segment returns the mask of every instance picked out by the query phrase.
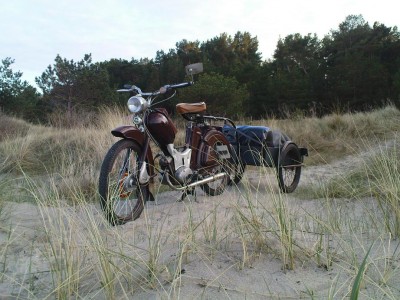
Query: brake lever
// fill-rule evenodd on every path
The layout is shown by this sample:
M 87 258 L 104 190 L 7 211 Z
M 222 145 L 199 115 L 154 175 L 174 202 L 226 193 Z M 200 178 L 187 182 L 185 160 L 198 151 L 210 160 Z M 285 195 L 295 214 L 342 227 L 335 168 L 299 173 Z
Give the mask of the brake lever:
M 142 92 L 140 88 L 134 85 L 124 85 L 124 89 L 118 89 L 117 92 L 136 92 L 136 94 L 142 94 Z

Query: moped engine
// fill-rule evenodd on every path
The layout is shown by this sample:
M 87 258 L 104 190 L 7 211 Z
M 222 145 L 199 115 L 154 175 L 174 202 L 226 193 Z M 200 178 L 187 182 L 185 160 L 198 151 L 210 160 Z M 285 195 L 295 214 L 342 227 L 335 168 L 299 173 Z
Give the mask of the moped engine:
M 161 178 L 163 184 L 169 184 L 166 180 L 166 176 L 170 176 L 170 182 L 174 185 L 183 185 L 188 184 L 190 183 L 193 172 L 190 168 L 184 165 L 179 166 L 174 172 L 174 167 L 173 158 L 162 155 L 159 163 L 162 170 L 163 170 Z
M 182 166 L 178 168 L 175 173 L 175 179 L 180 183 L 185 185 L 186 184 L 190 183 L 191 177 L 193 175 L 193 171 L 189 168 L 185 166 Z
M 163 171 L 162 176 L 162 183 L 168 183 L 168 181 L 164 181 L 168 178 L 173 185 L 186 185 L 192 182 L 193 172 L 190 167 L 191 149 L 182 149 L 176 150 L 173 144 L 168 144 L 167 149 L 172 157 L 166 156 L 161 154 L 160 162 L 160 166 Z

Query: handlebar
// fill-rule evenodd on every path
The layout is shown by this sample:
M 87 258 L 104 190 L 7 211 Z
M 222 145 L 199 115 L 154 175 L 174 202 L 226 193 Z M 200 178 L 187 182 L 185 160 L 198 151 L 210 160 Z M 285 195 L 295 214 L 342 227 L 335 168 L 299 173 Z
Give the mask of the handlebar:
M 140 88 L 134 85 L 124 85 L 124 89 L 118 89 L 117 92 L 136 92 L 137 94 L 146 95 L 150 95 L 153 93 L 143 93 Z
M 172 85 L 166 85 L 165 87 L 167 90 L 172 89 L 177 89 L 187 87 L 193 85 L 193 82 L 183 82 L 185 83 L 180 83 Z
M 131 85 L 124 85 L 124 89 L 118 89 L 117 92 L 135 92 L 143 96 L 155 96 L 161 94 L 163 94 L 169 90 L 184 88 L 190 86 L 194 84 L 193 82 L 184 82 L 182 83 L 174 84 L 170 85 L 166 85 L 162 87 L 157 91 L 152 93 L 146 92 L 142 92 L 140 88 L 134 85 L 130 86 Z

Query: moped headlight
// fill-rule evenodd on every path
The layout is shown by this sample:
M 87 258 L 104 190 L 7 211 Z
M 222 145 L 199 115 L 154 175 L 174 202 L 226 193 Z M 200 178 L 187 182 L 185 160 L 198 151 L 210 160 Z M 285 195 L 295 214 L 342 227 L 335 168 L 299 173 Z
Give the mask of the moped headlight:
M 128 109 L 133 113 L 138 113 L 143 111 L 147 108 L 148 104 L 146 100 L 142 97 L 138 96 L 134 96 L 130 98 L 129 99 L 127 103 L 128 107 Z

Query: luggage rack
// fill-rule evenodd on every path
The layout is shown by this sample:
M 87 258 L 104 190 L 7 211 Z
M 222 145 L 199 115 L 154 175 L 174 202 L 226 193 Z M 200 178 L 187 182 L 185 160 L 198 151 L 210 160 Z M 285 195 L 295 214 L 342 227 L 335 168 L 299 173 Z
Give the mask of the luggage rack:
M 228 125 L 226 124 L 229 123 L 236 129 L 236 125 L 235 124 L 231 119 L 223 117 L 207 116 L 202 116 L 203 119 L 207 120 L 216 121 L 220 121 L 224 122 L 224 125 Z

